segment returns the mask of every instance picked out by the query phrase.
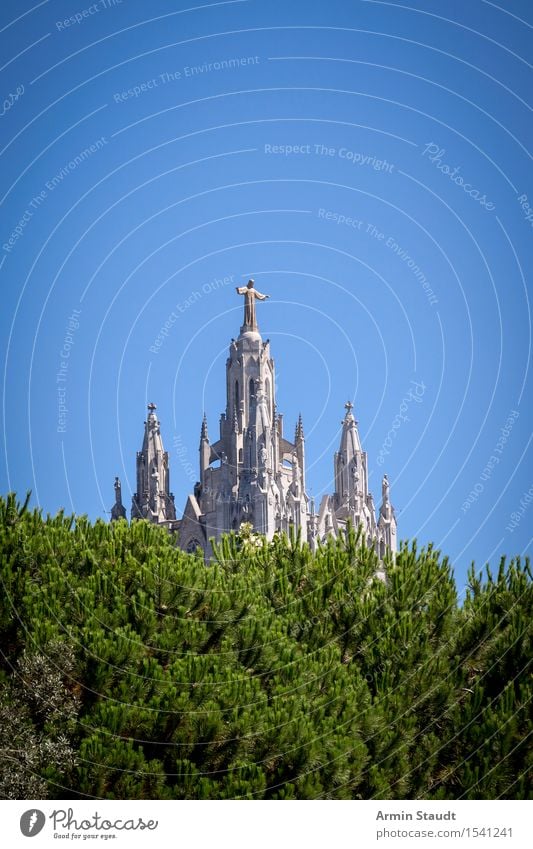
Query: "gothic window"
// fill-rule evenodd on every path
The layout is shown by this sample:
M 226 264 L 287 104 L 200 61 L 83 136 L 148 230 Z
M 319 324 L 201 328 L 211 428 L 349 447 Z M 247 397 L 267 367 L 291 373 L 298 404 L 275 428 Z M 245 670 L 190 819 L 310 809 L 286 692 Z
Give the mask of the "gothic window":
M 240 449 L 239 447 L 238 458 L 238 462 L 241 463 L 243 462 L 243 451 L 242 446 Z
M 254 382 L 253 378 L 250 378 L 249 383 L 249 402 L 250 408 L 252 403 L 252 399 L 254 395 Z
M 239 410 L 240 404 L 240 400 L 239 383 L 237 379 L 235 382 L 235 406 L 237 410 Z

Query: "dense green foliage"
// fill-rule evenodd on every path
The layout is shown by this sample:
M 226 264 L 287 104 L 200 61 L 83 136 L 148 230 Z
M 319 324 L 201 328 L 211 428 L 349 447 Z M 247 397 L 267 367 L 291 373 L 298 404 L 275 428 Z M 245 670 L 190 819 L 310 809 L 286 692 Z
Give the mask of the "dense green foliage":
M 46 791 L 51 798 L 303 798 L 525 798 L 528 794 L 531 627 L 532 588 L 529 564 L 516 560 L 480 581 L 472 570 L 466 599 L 460 606 L 450 566 L 433 548 L 404 547 L 393 564 L 388 562 L 386 583 L 375 578 L 376 558 L 351 532 L 345 541 L 332 541 L 314 554 L 294 540 L 276 538 L 271 544 L 245 533 L 225 538 L 212 565 L 176 549 L 166 531 L 143 522 L 106 524 L 62 515 L 46 519 L 9 498 L 0 502 L 0 795 L 5 798 L 36 797 Z

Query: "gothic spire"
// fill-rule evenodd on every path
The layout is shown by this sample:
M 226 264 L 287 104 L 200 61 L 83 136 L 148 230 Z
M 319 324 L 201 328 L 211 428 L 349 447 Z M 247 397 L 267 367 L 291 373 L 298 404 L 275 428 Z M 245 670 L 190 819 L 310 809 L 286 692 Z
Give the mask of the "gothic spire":
M 160 423 L 156 415 L 156 406 L 152 401 L 148 405 L 148 416 L 146 421 L 141 451 L 137 452 L 137 492 L 133 495 L 132 508 L 132 518 L 146 518 L 156 523 L 164 521 L 175 520 L 175 512 L 173 496 L 169 489 L 168 453 L 164 450 L 160 429 Z
M 345 403 L 346 414 L 342 422 L 342 429 L 339 453 L 343 455 L 345 464 L 348 464 L 355 456 L 356 452 L 361 452 L 362 448 L 357 426 L 358 424 L 353 414 L 353 403 L 349 401 Z
M 338 505 L 345 505 L 350 501 L 356 502 L 361 491 L 366 492 L 364 465 L 364 457 L 357 427 L 357 423 L 352 412 L 353 408 L 353 403 L 349 401 L 344 405 L 346 411 L 345 416 L 341 423 L 342 427 L 339 449 L 334 458 L 335 494 Z
M 207 425 L 207 420 L 206 413 L 204 412 L 202 421 L 201 430 L 201 441 L 206 440 L 204 441 L 209 441 Z

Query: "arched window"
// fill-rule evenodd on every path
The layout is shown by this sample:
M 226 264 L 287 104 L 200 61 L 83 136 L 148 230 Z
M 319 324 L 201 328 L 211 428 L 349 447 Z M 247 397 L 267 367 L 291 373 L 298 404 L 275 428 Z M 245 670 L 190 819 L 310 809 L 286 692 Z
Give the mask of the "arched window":
M 255 393 L 255 389 L 254 382 L 253 378 L 250 378 L 249 383 L 249 402 L 250 408 L 252 403 L 252 398 L 254 397 Z
M 240 400 L 239 383 L 237 379 L 235 382 L 235 389 L 234 393 L 235 399 L 235 406 L 238 412 L 240 405 Z

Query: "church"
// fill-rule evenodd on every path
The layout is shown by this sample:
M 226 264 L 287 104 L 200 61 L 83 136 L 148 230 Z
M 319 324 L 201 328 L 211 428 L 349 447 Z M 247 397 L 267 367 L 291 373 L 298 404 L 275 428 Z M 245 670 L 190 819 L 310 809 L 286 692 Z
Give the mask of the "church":
M 144 519 L 164 526 L 177 537 L 177 546 L 189 552 L 201 549 L 208 560 L 212 554 L 211 539 L 218 541 L 223 534 L 239 530 L 242 523 L 250 523 L 255 531 L 270 540 L 277 533 L 299 532 L 314 550 L 319 542 L 343 532 L 349 522 L 356 528 L 362 527 L 367 546 L 374 546 L 381 560 L 387 551 L 397 551 L 397 527 L 386 474 L 382 482 L 382 501 L 377 515 L 372 495 L 369 491 L 367 454 L 362 448 L 352 403 L 346 402 L 339 447 L 333 458 L 335 491 L 322 497 L 318 511 L 306 488 L 304 424 L 299 416 L 292 441 L 284 435 L 283 416 L 277 409 L 275 394 L 275 364 L 271 354 L 269 340 L 263 341 L 257 324 L 256 303 L 270 297 L 258 291 L 252 279 L 247 285 L 236 290 L 244 299 L 244 318 L 238 338 L 231 340 L 226 367 L 226 410 L 220 415 L 219 436 L 214 442 L 210 440 L 205 413 L 201 426 L 199 450 L 199 479 L 186 501 L 181 518 L 177 519 L 174 497 L 170 490 L 168 453 L 164 449 L 155 403 L 149 403 L 141 451 L 137 452 L 136 492 L 132 500 L 131 519 Z M 127 516 L 122 501 L 120 480 L 115 478 L 115 503 L 111 512 L 112 521 Z

